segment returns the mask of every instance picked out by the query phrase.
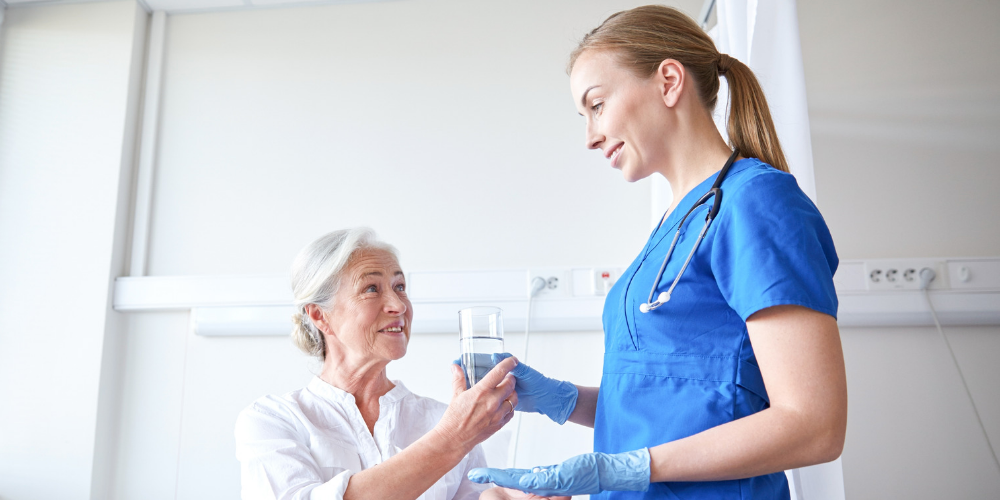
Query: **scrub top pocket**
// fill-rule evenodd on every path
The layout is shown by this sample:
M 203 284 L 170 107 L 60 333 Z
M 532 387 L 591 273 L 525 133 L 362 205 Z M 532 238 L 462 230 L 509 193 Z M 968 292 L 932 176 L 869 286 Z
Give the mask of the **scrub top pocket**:
M 639 331 L 637 319 L 638 314 L 643 314 L 638 310 L 641 303 L 636 297 L 631 297 L 628 299 L 630 304 L 626 311 L 626 313 L 628 320 L 628 328 L 630 344 L 628 346 L 630 350 L 635 350 L 637 351 L 641 349 L 641 345 L 639 337 Z
M 738 364 L 737 373 L 734 414 L 734 418 L 738 419 L 761 411 L 769 407 L 769 400 L 761 373 L 757 365 L 746 360 L 740 360 Z
M 626 283 L 632 279 L 637 264 L 633 263 L 623 274 L 621 278 L 613 285 L 606 298 L 602 318 L 605 335 L 605 352 L 637 351 L 639 346 L 635 331 L 635 309 L 639 307 L 638 299 L 625 292 L 628 287 Z

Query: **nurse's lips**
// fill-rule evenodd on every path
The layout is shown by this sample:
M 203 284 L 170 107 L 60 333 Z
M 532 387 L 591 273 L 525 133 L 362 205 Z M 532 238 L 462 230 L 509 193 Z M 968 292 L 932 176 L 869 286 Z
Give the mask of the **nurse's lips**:
M 605 156 L 611 160 L 611 164 L 612 168 L 617 168 L 618 161 L 619 157 L 625 143 L 621 143 L 606 151 Z

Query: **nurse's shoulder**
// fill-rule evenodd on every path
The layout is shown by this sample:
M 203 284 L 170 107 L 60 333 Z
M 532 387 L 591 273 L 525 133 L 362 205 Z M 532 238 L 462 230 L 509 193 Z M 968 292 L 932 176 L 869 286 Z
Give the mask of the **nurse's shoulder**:
M 722 206 L 738 207 L 744 209 L 766 209 L 777 208 L 783 205 L 796 205 L 818 213 L 818 209 L 801 189 L 793 175 L 779 170 L 757 158 L 744 158 L 733 165 L 733 171 L 727 176 L 722 185 L 723 192 Z

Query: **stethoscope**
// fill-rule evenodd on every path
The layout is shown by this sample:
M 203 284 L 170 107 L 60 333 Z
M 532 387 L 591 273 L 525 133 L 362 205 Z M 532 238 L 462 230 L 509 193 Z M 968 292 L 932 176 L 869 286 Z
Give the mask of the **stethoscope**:
M 699 198 L 695 204 L 690 208 L 680 221 L 677 230 L 651 289 L 647 303 L 641 304 L 639 308 L 643 314 L 656 309 L 670 300 L 672 293 L 692 259 L 694 254 L 707 232 L 711 224 L 718 213 L 722 197 L 721 185 L 730 168 L 739 154 L 738 150 L 734 150 L 717 177 L 711 189 Z M 685 221 L 696 209 L 707 203 L 708 199 L 714 197 L 713 203 L 707 214 L 705 223 L 698 237 L 677 276 L 667 291 L 661 292 L 655 302 L 653 299 L 656 289 L 678 240 Z

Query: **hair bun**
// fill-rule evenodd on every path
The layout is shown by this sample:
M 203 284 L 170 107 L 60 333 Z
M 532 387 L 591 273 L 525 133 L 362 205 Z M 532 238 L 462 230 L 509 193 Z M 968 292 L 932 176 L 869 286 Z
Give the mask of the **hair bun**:
M 307 315 L 302 312 L 295 312 L 292 316 L 293 326 L 291 335 L 294 344 L 308 354 L 316 356 L 323 357 L 325 348 L 325 341 L 318 330 Z

